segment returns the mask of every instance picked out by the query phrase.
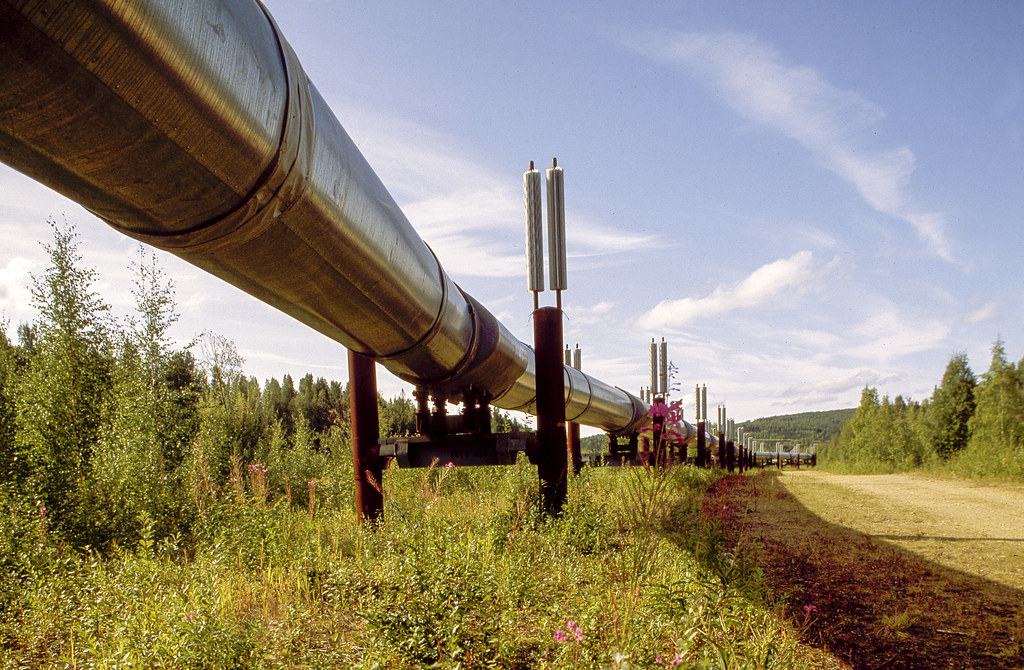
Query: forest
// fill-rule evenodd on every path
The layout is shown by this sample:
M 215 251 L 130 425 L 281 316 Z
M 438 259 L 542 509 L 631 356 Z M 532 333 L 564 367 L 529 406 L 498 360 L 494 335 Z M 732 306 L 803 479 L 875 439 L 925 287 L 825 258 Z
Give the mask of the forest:
M 1015 364 L 1008 359 L 1003 342 L 998 339 L 991 347 L 992 357 L 988 370 L 978 377 L 974 373 L 964 352 L 952 355 L 942 376 L 931 397 L 919 402 L 898 395 L 892 399 L 873 388 L 864 388 L 855 414 L 821 452 L 820 463 L 836 469 L 863 472 L 891 472 L 922 468 L 946 471 L 960 476 L 1024 477 L 1024 361 Z
M 242 374 L 244 362 L 230 339 L 205 331 L 184 347 L 174 347 L 167 333 L 178 317 L 173 287 L 152 253 L 141 250 L 133 266 L 136 313 L 119 324 L 93 287 L 98 277 L 81 264 L 74 228 L 51 223 L 54 239 L 46 247 L 51 265 L 32 281 L 31 294 L 39 322 L 17 326 L 17 343 L 8 338 L 9 323 L 0 330 L 0 498 L 5 505 L 31 506 L 50 530 L 74 545 L 102 550 L 116 543 L 134 543 L 143 538 L 189 537 L 219 490 L 259 471 L 269 491 L 280 491 L 294 504 L 306 506 L 312 496 L 348 496 L 351 481 L 335 481 L 348 459 L 348 385 L 307 375 L 296 382 L 288 375 L 261 383 Z M 381 433 L 387 435 L 410 435 L 414 428 L 414 404 L 404 393 L 391 399 L 378 398 Z M 491 416 L 496 429 L 519 429 L 518 422 L 494 408 Z
M 783 441 L 785 445 L 799 444 L 805 447 L 828 442 L 855 413 L 855 408 L 824 411 L 809 412 L 760 418 L 736 424 L 738 428 L 743 428 L 746 433 L 753 435 L 755 439 L 771 442 L 774 449 L 774 441 Z

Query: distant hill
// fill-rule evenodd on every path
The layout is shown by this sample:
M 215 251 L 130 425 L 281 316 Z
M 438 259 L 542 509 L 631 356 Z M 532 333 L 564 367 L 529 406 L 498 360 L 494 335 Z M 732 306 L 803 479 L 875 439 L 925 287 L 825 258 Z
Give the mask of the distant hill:
M 854 416 L 856 408 L 810 412 L 761 418 L 736 424 L 760 440 L 773 441 L 780 440 L 788 445 L 797 444 L 808 446 L 817 443 L 823 445 L 840 429 L 843 424 Z M 607 451 L 608 439 L 606 435 L 600 434 L 582 438 L 580 450 L 584 453 L 601 453 Z
M 842 425 L 854 416 L 856 408 L 809 412 L 761 418 L 737 424 L 747 433 L 754 435 L 756 439 L 771 441 L 781 440 L 791 444 L 795 443 L 810 445 L 815 443 L 824 444 L 839 431 Z

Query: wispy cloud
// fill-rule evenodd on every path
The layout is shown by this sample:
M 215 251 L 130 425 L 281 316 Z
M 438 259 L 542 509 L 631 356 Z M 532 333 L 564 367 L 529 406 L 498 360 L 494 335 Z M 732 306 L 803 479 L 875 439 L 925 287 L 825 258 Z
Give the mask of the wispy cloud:
M 857 93 L 836 87 L 814 68 L 787 63 L 777 50 L 751 35 L 730 32 L 706 33 L 648 34 L 632 41 L 631 47 L 647 56 L 685 66 L 716 91 L 737 114 L 756 123 L 773 129 L 801 145 L 826 167 L 854 186 L 867 203 L 879 212 L 911 225 L 933 254 L 948 261 L 952 260 L 951 246 L 946 237 L 944 217 L 941 213 L 917 211 L 910 201 L 907 187 L 915 166 L 915 157 L 907 146 L 878 149 L 866 147 L 868 132 L 884 119 L 884 109 Z
M 637 325 L 648 330 L 681 328 L 698 318 L 710 318 L 738 310 L 746 310 L 762 306 L 765 301 L 785 292 L 794 297 L 815 284 L 830 265 L 822 268 L 816 266 L 811 252 L 806 250 L 797 253 L 789 258 L 777 260 L 760 267 L 740 282 L 716 287 L 710 294 L 702 297 L 662 301 L 651 310 L 640 317 Z
M 975 324 L 992 318 L 996 313 L 998 306 L 998 302 L 994 301 L 991 301 L 987 303 L 967 314 L 965 318 L 966 323 L 971 324 Z
M 448 271 L 458 276 L 515 277 L 525 273 L 525 256 L 523 250 L 523 198 L 520 174 L 499 174 L 459 152 L 457 139 L 410 121 L 338 104 L 333 106 L 371 164 L 417 231 L 432 248 Z M 568 253 L 573 257 L 593 256 L 644 249 L 653 245 L 653 238 L 613 228 L 578 215 L 570 208 L 567 214 Z
M 945 321 L 931 316 L 912 314 L 886 299 L 876 298 L 872 303 L 872 313 L 849 332 L 849 345 L 843 349 L 846 354 L 879 363 L 890 362 L 907 355 L 931 350 L 940 347 L 950 334 L 951 328 Z

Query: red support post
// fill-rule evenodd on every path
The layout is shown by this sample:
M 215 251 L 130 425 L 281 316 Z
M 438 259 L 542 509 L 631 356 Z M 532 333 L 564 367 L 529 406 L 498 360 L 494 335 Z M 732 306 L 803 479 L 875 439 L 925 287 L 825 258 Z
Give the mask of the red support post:
M 574 422 L 567 422 L 568 449 L 569 457 L 572 463 L 574 473 L 578 474 L 582 468 L 581 440 L 580 429 L 580 425 Z
M 355 504 L 357 516 L 360 523 L 366 520 L 374 520 L 380 517 L 383 511 L 382 478 L 382 465 L 379 455 L 379 424 L 375 362 L 368 357 L 349 351 L 348 356 L 351 430 L 355 488 Z
M 706 467 L 708 463 L 706 443 L 705 425 L 704 421 L 697 421 L 697 448 L 696 463 L 697 467 Z
M 533 311 L 537 391 L 536 402 L 537 409 L 538 471 L 541 483 L 542 504 L 547 513 L 556 515 L 561 512 L 567 493 L 567 475 L 568 465 L 565 417 L 565 390 L 562 327 L 562 311 L 554 307 L 543 307 Z

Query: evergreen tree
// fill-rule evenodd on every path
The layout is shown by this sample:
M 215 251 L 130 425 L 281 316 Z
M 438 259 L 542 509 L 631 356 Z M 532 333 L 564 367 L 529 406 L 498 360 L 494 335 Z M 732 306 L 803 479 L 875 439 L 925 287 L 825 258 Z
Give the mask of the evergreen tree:
M 415 403 L 403 392 L 388 401 L 378 394 L 378 407 L 380 432 L 381 436 L 407 436 L 415 433 Z
M 997 340 L 992 349 L 992 359 L 990 367 L 983 375 L 976 391 L 977 407 L 970 423 L 971 433 L 969 446 L 961 458 L 961 467 L 974 474 L 1001 472 L 1007 474 L 1015 474 L 1024 468 L 1024 380 L 1018 367 L 1008 361 L 1002 340 Z
M 976 379 L 968 364 L 966 353 L 957 353 L 950 359 L 942 379 L 941 385 L 935 389 L 929 408 L 927 418 L 930 431 L 930 441 L 935 452 L 944 461 L 967 446 L 970 435 L 970 422 L 975 410 L 975 395 Z
M 285 374 L 282 379 L 281 386 L 281 391 L 277 405 L 277 413 L 287 436 L 293 436 L 296 424 L 295 407 L 295 399 L 297 394 L 294 385 L 293 379 L 289 374 Z

